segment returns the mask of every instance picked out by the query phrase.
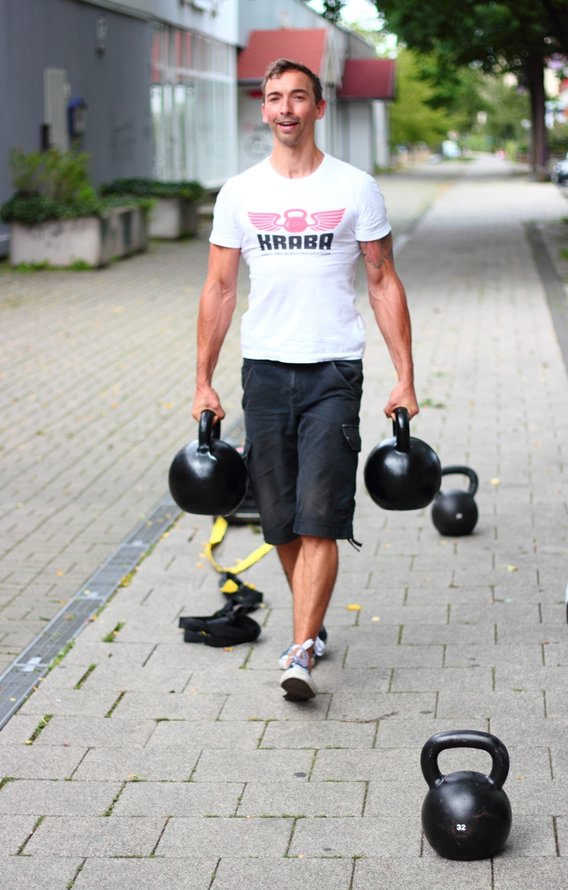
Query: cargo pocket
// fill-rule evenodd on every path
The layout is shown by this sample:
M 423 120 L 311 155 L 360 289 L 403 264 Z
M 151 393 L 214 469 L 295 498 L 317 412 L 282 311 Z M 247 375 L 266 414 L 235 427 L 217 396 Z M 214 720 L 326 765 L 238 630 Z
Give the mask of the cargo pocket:
M 360 434 L 358 426 L 350 424 L 342 424 L 342 431 L 344 439 L 348 446 L 352 454 L 352 458 L 349 462 L 356 466 L 358 461 L 358 455 L 362 447 Z M 358 551 L 363 545 L 355 539 L 351 533 L 346 540 Z

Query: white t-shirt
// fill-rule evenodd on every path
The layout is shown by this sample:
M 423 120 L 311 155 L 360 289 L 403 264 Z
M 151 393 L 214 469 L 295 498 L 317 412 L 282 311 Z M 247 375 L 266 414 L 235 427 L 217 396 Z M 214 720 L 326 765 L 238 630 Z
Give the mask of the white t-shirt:
M 249 307 L 242 320 L 241 333 L 242 354 L 246 358 L 301 363 L 362 358 L 365 344 L 364 322 L 354 306 L 356 268 L 361 255 L 359 242 L 380 239 L 390 232 L 383 196 L 373 178 L 349 164 L 325 154 L 320 166 L 308 177 L 292 179 L 277 174 L 267 159 L 225 182 L 217 198 L 210 241 L 216 245 L 240 249 L 250 271 Z

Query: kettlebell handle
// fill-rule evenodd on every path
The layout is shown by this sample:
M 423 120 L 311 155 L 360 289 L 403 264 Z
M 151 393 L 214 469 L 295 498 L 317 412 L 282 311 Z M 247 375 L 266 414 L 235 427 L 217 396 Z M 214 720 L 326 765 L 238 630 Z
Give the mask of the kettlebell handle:
M 408 412 L 406 408 L 402 407 L 398 407 L 394 409 L 395 417 L 393 421 L 393 433 L 396 438 L 396 451 L 406 453 L 410 451 L 410 429 Z
M 505 745 L 496 737 L 488 733 L 471 730 L 441 732 L 431 737 L 425 744 L 421 753 L 421 766 L 424 777 L 430 789 L 436 787 L 444 778 L 438 767 L 438 756 L 445 749 L 461 747 L 480 749 L 489 753 L 492 759 L 492 768 L 488 778 L 499 790 L 506 780 L 509 770 L 509 756 Z
M 215 416 L 214 412 L 207 409 L 202 412 L 199 419 L 198 436 L 198 445 L 197 452 L 204 453 L 211 451 L 212 439 L 220 439 L 220 421 L 215 426 L 213 423 Z
M 460 465 L 453 465 L 442 468 L 442 476 L 457 474 L 465 475 L 469 480 L 469 487 L 467 494 L 473 497 L 477 491 L 478 487 L 478 475 L 472 468 Z

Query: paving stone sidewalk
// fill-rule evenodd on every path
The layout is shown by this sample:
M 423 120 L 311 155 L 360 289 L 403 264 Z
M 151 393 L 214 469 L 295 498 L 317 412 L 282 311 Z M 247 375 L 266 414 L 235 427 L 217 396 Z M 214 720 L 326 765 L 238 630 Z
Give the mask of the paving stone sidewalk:
M 159 887 L 222 890 L 308 885 L 317 890 L 474 888 L 488 890 L 566 886 L 568 875 L 568 803 L 566 771 L 568 628 L 566 621 L 566 369 L 526 226 L 549 227 L 566 214 L 566 201 L 554 185 L 531 182 L 494 160 L 479 161 L 462 167 L 410 234 L 396 262 L 411 299 L 419 397 L 423 407 L 411 430 L 437 449 L 443 464 L 467 463 L 479 473 L 479 521 L 473 536 L 443 539 L 432 526 L 429 510 L 387 514 L 371 502 L 360 479 L 355 527 L 361 553 L 342 545 L 340 577 L 327 621 L 330 648 L 315 670 L 320 693 L 312 703 L 289 703 L 282 698 L 276 660 L 290 638 L 290 601 L 273 552 L 245 573 L 264 593 L 264 608 L 254 613 L 263 630 L 257 644 L 220 650 L 183 643 L 177 617 L 213 613 L 224 601 L 203 551 L 211 527 L 208 519 L 183 515 L 0 733 L 0 860 L 5 890 L 106 890 Z M 189 289 L 176 246 L 137 259 L 148 271 L 147 307 L 125 327 L 120 320 L 134 295 L 125 266 L 114 268 L 104 313 L 117 315 L 116 342 L 97 351 L 96 313 L 65 295 L 65 275 L 44 276 L 52 291 L 36 315 L 41 355 L 55 377 L 65 372 L 65 329 L 72 340 L 75 313 L 86 345 L 83 416 L 52 406 L 61 426 L 59 478 L 19 509 L 17 475 L 4 521 L 18 523 L 17 510 L 41 527 L 42 517 L 60 512 L 61 487 L 80 518 L 92 510 L 92 565 L 108 554 L 111 525 L 130 530 L 121 511 L 120 473 L 113 484 L 116 510 L 99 511 L 92 489 L 82 499 L 83 468 L 95 461 L 136 461 L 143 453 L 139 497 L 163 485 L 163 467 L 187 410 L 187 382 L 165 377 L 156 390 L 153 369 L 161 368 L 159 326 L 179 327 L 179 307 L 163 299 L 163 277 Z M 513 810 L 513 829 L 505 853 L 489 861 L 463 863 L 440 859 L 423 839 L 419 812 L 427 788 L 418 766 L 422 745 L 436 731 L 466 728 L 492 731 L 507 745 L 512 761 L 506 788 Z M 393 373 L 362 297 L 369 335 L 362 423 L 363 458 L 390 430 L 381 412 Z M 10 417 L 15 429 L 35 398 L 51 403 L 29 343 L 22 341 L 22 381 L 30 379 L 25 398 Z M 217 555 L 228 566 L 261 543 L 257 529 L 231 527 Z M 219 384 L 233 417 L 238 413 L 237 340 L 230 340 Z M 32 440 L 13 432 L 23 475 L 41 467 L 42 434 Z M 455 750 L 439 759 L 443 771 L 490 768 L 487 754 Z M 71 435 L 84 435 L 84 456 L 70 467 L 64 448 Z M 116 366 L 116 392 L 97 389 L 99 367 Z M 138 387 L 147 388 L 149 418 L 128 412 Z M 84 581 L 88 558 L 70 550 L 67 571 Z M 109 428 L 118 409 L 124 425 L 106 429 L 92 403 L 107 399 Z M 46 304 L 66 305 L 70 322 L 60 329 Z M 29 554 L 31 574 L 56 586 L 47 569 Z M 187 326 L 168 341 L 187 350 Z M 14 555 L 14 572 L 28 563 L 24 548 Z M 134 430 L 126 457 L 119 453 L 127 430 Z M 156 327 L 155 352 L 150 349 L 147 326 Z M 157 413 L 163 428 L 145 436 Z M 94 278 L 87 276 L 84 295 L 87 307 Z M 19 300 L 16 278 L 10 299 Z
M 196 304 L 205 274 L 210 223 L 204 222 L 198 239 L 176 244 L 152 242 L 147 253 L 93 272 L 14 272 L 0 264 L 0 401 L 1 499 L 0 514 L 0 674 L 64 607 L 139 523 L 151 522 L 154 510 L 165 494 L 167 468 L 175 451 L 195 433 L 187 405 L 194 385 Z M 397 238 L 401 244 L 415 222 L 457 172 L 429 170 L 427 177 L 392 176 L 384 180 Z M 231 330 L 216 372 L 230 425 L 240 416 L 239 319 Z M 246 278 L 243 274 L 237 315 L 241 314 L 246 303 Z

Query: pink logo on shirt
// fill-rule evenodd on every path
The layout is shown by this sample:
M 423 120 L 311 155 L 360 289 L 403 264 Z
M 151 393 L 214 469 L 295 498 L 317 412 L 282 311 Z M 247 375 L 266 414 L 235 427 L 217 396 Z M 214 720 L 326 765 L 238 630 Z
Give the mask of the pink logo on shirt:
M 309 219 L 307 211 L 300 209 L 290 209 L 284 212 L 283 216 L 277 213 L 264 212 L 260 213 L 248 212 L 249 221 L 258 229 L 265 231 L 276 231 L 283 228 L 288 232 L 301 233 L 310 228 L 315 231 L 323 232 L 335 229 L 342 219 L 346 208 L 344 208 L 337 210 L 314 212 Z

